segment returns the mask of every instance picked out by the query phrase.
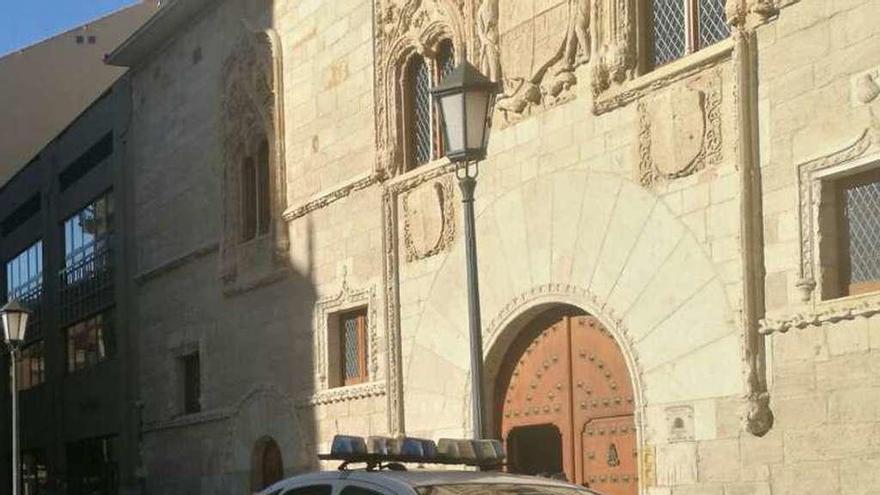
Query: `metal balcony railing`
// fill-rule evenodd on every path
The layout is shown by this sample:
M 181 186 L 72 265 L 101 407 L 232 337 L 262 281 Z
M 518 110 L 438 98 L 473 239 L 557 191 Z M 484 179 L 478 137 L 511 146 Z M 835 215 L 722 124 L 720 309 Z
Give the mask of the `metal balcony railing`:
M 105 237 L 84 250 L 80 250 L 76 256 L 68 256 L 65 268 L 60 271 L 59 290 L 60 319 L 63 325 L 69 324 L 108 307 L 114 302 L 113 293 L 113 270 L 111 252 L 109 245 L 109 238 Z

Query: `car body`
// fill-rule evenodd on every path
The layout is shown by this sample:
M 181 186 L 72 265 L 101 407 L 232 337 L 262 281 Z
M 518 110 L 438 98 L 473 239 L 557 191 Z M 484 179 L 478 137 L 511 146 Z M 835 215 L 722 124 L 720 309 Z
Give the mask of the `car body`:
M 346 470 L 319 472 L 295 476 L 278 482 L 262 491 L 257 495 L 596 495 L 596 493 L 581 486 L 547 478 L 517 475 L 500 472 L 414 469 L 405 471 L 387 470 Z

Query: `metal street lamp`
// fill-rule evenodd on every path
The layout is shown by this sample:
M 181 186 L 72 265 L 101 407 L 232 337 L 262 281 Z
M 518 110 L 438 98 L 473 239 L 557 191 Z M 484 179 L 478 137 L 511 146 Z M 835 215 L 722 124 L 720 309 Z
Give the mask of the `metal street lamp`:
M 466 61 L 462 61 L 431 91 L 440 114 L 447 157 L 456 164 L 456 173 L 461 191 L 464 213 L 468 292 L 471 369 L 472 421 L 474 439 L 482 439 L 484 434 L 483 407 L 483 354 L 475 230 L 474 197 L 479 161 L 485 158 L 491 121 L 491 115 L 498 86 Z
M 12 495 L 18 495 L 20 486 L 19 438 L 17 373 L 18 347 L 24 339 L 30 312 L 16 300 L 10 300 L 0 311 L 0 319 L 3 325 L 4 339 L 9 348 L 11 360 L 10 364 L 12 403 Z

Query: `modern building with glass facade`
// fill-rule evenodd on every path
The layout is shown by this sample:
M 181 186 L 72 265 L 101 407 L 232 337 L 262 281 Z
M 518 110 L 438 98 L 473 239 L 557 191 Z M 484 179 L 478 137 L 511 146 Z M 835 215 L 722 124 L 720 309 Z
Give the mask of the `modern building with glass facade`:
M 60 493 L 77 494 L 114 493 L 131 484 L 136 463 L 138 416 L 127 313 L 124 233 L 126 224 L 120 208 L 125 196 L 123 140 L 129 116 L 130 99 L 127 79 L 120 79 L 0 189 L 0 257 L 2 264 L 4 300 L 17 299 L 34 312 L 18 362 L 23 486 L 25 494 Z M 10 435 L 8 408 L 3 408 L 0 435 Z M 8 486 L 10 462 L 3 461 L 2 486 Z M 0 455 L 8 461 L 10 452 L 6 447 Z M 10 393 L 4 380 L 4 398 Z

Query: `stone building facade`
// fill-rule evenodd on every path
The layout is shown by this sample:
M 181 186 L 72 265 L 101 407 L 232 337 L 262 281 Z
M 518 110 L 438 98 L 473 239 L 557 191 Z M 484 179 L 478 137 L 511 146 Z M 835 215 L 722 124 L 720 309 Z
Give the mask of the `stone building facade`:
M 148 493 L 247 493 L 279 475 L 310 469 L 334 433 L 463 436 L 469 431 L 467 310 L 460 206 L 453 166 L 441 158 L 422 90 L 440 78 L 452 60 L 468 59 L 503 85 L 477 190 L 477 231 L 490 428 L 513 448 L 512 460 L 522 471 L 538 470 L 514 443 L 538 445 L 569 478 L 614 493 L 680 494 L 874 493 L 880 485 L 880 296 L 875 290 L 878 251 L 876 209 L 880 138 L 880 5 L 875 0 L 706 0 L 680 3 L 625 0 L 360 0 L 316 1 L 177 0 L 109 56 L 110 62 L 131 67 L 133 111 L 127 151 L 133 179 L 135 318 L 139 339 L 143 432 L 140 462 Z

